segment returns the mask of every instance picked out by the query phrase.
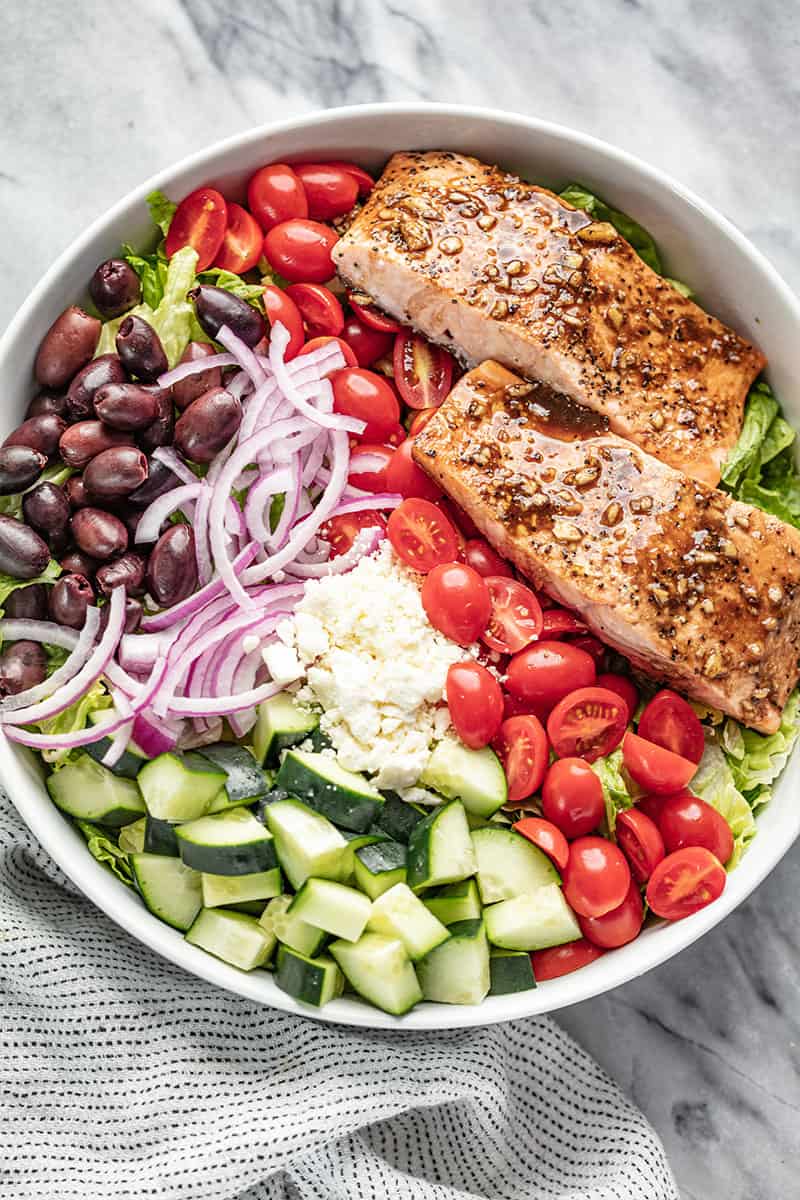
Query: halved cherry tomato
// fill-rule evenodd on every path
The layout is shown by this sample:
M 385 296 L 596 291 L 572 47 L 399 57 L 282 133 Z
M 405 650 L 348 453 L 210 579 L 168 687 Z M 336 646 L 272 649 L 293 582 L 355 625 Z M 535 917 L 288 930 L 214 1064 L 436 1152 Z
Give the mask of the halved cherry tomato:
M 623 741 L 623 763 L 633 779 L 648 792 L 658 795 L 664 795 L 679 791 L 687 785 L 696 772 L 697 764 L 655 744 L 628 730 Z
M 300 351 L 300 355 L 310 353 L 328 343 L 336 342 L 345 360 L 346 365 L 355 367 L 359 364 L 355 355 L 347 342 L 338 337 L 328 336 L 318 336 L 308 340 L 302 350 Z M 331 374 L 330 369 L 325 374 Z
M 414 437 L 422 431 L 435 413 L 438 411 L 437 406 L 428 408 L 416 410 L 408 426 L 408 431 L 410 436 Z
M 570 643 L 575 646 L 585 651 L 591 655 L 595 663 L 597 671 L 601 670 L 606 661 L 607 648 L 599 639 L 589 634 L 580 634 L 570 638 Z
M 388 353 L 393 345 L 393 334 L 377 331 L 353 314 L 346 318 L 342 332 L 342 337 L 351 348 L 359 366 L 368 367 Z
M 393 548 L 400 558 L 409 566 L 422 573 L 427 573 L 437 565 L 455 561 L 458 549 L 455 531 L 447 518 L 437 506 L 423 498 L 406 499 L 391 513 L 388 523 L 388 535 Z
M 526 800 L 540 788 L 547 766 L 549 751 L 545 730 L 536 716 L 529 714 L 504 719 L 493 745 L 504 767 L 508 785 L 508 802 L 513 804 Z
M 471 538 L 466 541 L 465 550 L 465 561 L 484 577 L 496 577 L 513 578 L 513 573 L 508 563 L 497 554 L 487 541 L 481 538 Z
M 542 818 L 535 817 L 525 817 L 513 824 L 513 831 L 519 833 L 545 853 L 561 871 L 566 865 L 569 854 L 569 847 L 566 839 L 561 831 L 551 822 Z
M 708 850 L 702 847 L 687 847 L 667 855 L 655 869 L 646 889 L 646 899 L 649 906 L 657 915 L 670 920 L 678 920 L 697 912 L 718 898 L 724 890 L 726 883 L 726 872 L 719 860 Z
M 695 763 L 699 763 L 705 748 L 705 739 L 702 724 L 688 702 L 672 690 L 664 689 L 657 693 L 644 708 L 637 729 L 639 736 Z
M 302 183 L 292 168 L 284 163 L 273 163 L 262 168 L 253 175 L 248 184 L 247 192 L 249 209 L 265 233 L 281 223 L 293 218 L 306 218 L 308 214 L 308 204 Z
M 408 406 L 415 409 L 424 409 L 441 405 L 450 390 L 454 365 L 453 357 L 445 350 L 432 344 L 418 334 L 404 330 L 396 335 L 393 354 L 394 379 L 401 397 Z
M 273 285 L 267 285 L 264 290 L 263 297 L 264 308 L 271 327 L 280 322 L 287 330 L 289 334 L 289 341 L 285 354 L 287 360 L 294 358 L 303 347 L 305 336 L 303 321 L 299 309 L 287 292 Z
M 421 600 L 430 623 L 447 637 L 463 646 L 468 646 L 478 638 L 485 627 L 491 612 L 491 601 L 488 589 L 482 577 L 470 567 L 460 562 L 453 562 L 434 567 L 426 577 L 421 590 Z
M 471 749 L 480 749 L 488 745 L 498 732 L 503 718 L 503 705 L 501 689 L 496 679 L 485 667 L 473 660 L 452 664 L 447 673 L 446 696 L 452 722 L 460 739 Z
M 658 826 L 660 815 L 666 796 L 650 795 L 644 795 L 636 800 L 636 809 L 647 816 Z M 686 792 L 687 796 L 692 794 Z
M 545 610 L 543 623 L 542 636 L 548 638 L 558 638 L 565 634 L 581 634 L 586 632 L 587 627 L 577 616 L 569 610 L 557 607 L 552 607 Z
M 379 332 L 396 334 L 404 328 L 401 324 L 380 310 L 369 297 L 363 293 L 350 291 L 347 295 L 348 302 L 355 316 L 366 325 L 374 330 Z
M 333 390 L 335 411 L 365 421 L 367 426 L 362 433 L 355 435 L 359 442 L 384 444 L 399 422 L 400 409 L 396 396 L 391 386 L 382 376 L 363 368 L 348 367 L 334 372 L 330 378 Z
M 436 483 L 417 465 L 412 456 L 413 438 L 408 437 L 398 448 L 387 474 L 387 490 L 409 498 L 416 497 L 431 501 L 437 500 L 441 495 L 441 491 Z
M 734 841 L 730 825 L 719 812 L 705 801 L 686 791 L 665 798 L 659 816 L 658 826 L 667 852 L 671 853 L 686 847 L 701 846 L 708 850 L 725 866 L 733 853 Z
M 320 536 L 330 544 L 331 548 L 330 557 L 333 558 L 345 554 L 352 546 L 358 533 L 363 529 L 386 526 L 386 520 L 380 513 L 374 510 L 339 515 L 331 518 L 320 527 Z
M 359 195 L 364 196 L 368 194 L 374 186 L 375 180 L 365 170 L 356 164 L 347 161 L 331 160 L 325 164 L 330 167 L 336 167 L 351 175 L 357 182 Z
M 564 976 L 577 970 L 604 955 L 606 951 L 583 939 L 579 939 L 569 943 L 533 952 L 530 957 L 536 982 L 542 982 Z
M 644 914 L 642 899 L 638 886 L 631 881 L 624 899 L 619 906 L 600 916 L 592 917 L 578 916 L 578 923 L 585 938 L 593 944 L 604 949 L 617 948 L 628 943 L 637 937 L 643 924 Z
M 212 188 L 200 188 L 191 193 L 180 202 L 173 216 L 165 241 L 165 251 L 167 258 L 171 258 L 176 252 L 190 245 L 198 254 L 197 273 L 211 266 L 219 252 L 224 238 L 227 224 L 227 204 L 221 193 Z
M 448 497 L 442 497 L 439 503 L 451 521 L 461 531 L 465 538 L 477 538 L 482 536 L 480 532 L 466 511 Z
M 538 638 L 542 627 L 542 612 L 536 595 L 522 583 L 503 575 L 495 576 L 486 576 L 486 582 L 491 598 L 492 608 L 490 621 L 482 636 L 487 645 L 501 653 L 516 654 Z
M 554 707 L 548 718 L 547 724 L 548 738 L 557 757 L 580 757 L 590 763 L 613 751 L 623 738 L 627 723 L 627 708 L 624 701 L 615 693 L 598 687 L 584 687 L 571 692 Z
M 336 336 L 342 332 L 344 324 L 344 315 L 339 301 L 329 289 L 319 284 L 311 283 L 295 283 L 286 288 L 286 294 L 290 296 L 297 306 L 303 318 L 309 336 Z
M 263 252 L 270 266 L 289 282 L 311 282 L 322 283 L 332 278 L 336 271 L 330 254 L 338 239 L 336 233 L 326 225 L 306 219 L 292 218 L 270 228 L 264 239 Z
M 214 261 L 214 267 L 240 274 L 250 270 L 258 263 L 262 251 L 263 233 L 255 218 L 242 206 L 232 202 L 227 202 L 227 225 L 219 251 Z
M 513 656 L 509 665 L 506 684 L 507 690 L 515 697 L 526 700 L 548 711 L 566 695 L 578 687 L 591 686 L 595 679 L 595 667 L 591 655 L 564 642 L 543 640 L 532 644 Z
M 625 676 L 615 673 L 603 673 L 598 675 L 596 682 L 597 686 L 614 692 L 625 701 L 628 711 L 628 721 L 631 720 L 638 704 L 638 690 L 632 681 Z
M 376 494 L 389 492 L 389 488 L 386 479 L 387 471 L 395 452 L 393 448 L 379 444 L 361 444 L 351 448 L 348 481 L 351 486 Z
M 551 764 L 545 777 L 542 792 L 542 813 L 570 840 L 590 833 L 600 825 L 605 813 L 603 790 L 599 777 L 582 758 L 562 758 Z
M 308 205 L 308 214 L 313 220 L 329 221 L 350 211 L 355 204 L 358 194 L 358 184 L 355 178 L 336 164 L 326 163 L 295 163 L 293 168 L 304 188 Z
M 665 856 L 664 841 L 657 825 L 646 813 L 636 808 L 631 808 L 618 813 L 616 818 L 615 833 L 618 844 L 628 860 L 633 878 L 639 884 L 646 883 L 656 866 Z
M 579 916 L 590 917 L 602 916 L 621 905 L 627 893 L 631 880 L 630 870 L 626 859 L 618 847 L 604 838 L 597 836 L 584 836 L 572 842 L 567 866 L 562 874 L 564 895 L 569 904 Z

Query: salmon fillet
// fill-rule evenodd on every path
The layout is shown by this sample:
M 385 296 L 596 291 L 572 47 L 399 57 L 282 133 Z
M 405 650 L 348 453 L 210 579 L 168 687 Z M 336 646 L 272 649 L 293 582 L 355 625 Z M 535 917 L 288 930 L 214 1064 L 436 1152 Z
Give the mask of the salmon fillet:
M 685 297 L 649 268 L 611 225 L 596 222 L 550 192 L 466 156 L 445 152 L 394 154 L 365 205 L 332 252 L 340 275 L 394 317 L 453 350 L 471 365 L 490 358 L 549 385 L 608 417 L 612 429 L 688 475 L 716 486 L 725 458 L 740 434 L 744 402 L 751 382 L 766 363 L 763 354 Z
M 542 384 L 525 381 L 490 360 L 465 375 L 415 440 L 414 459 L 470 516 L 493 546 L 550 596 L 579 612 L 591 630 L 647 673 L 767 734 L 777 730 L 785 703 L 800 674 L 800 532 L 769 515 L 691 479 L 608 430 L 606 421 Z

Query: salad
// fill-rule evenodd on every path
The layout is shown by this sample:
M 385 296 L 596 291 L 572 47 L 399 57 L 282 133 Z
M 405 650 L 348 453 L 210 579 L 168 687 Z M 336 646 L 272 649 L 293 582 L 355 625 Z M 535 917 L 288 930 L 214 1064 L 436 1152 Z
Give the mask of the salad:
M 47 332 L 35 358 L 36 393 L 21 424 L 0 447 L 0 722 L 7 738 L 40 754 L 51 799 L 85 837 L 89 852 L 190 943 L 243 970 L 269 969 L 278 987 L 306 1005 L 321 1006 L 348 989 L 388 1012 L 400 1015 L 422 1000 L 470 1005 L 569 973 L 635 938 L 648 923 L 681 919 L 717 899 L 756 831 L 755 818 L 797 740 L 798 693 L 791 694 L 777 733 L 763 734 L 659 684 L 592 634 L 581 617 L 527 583 L 412 457 L 414 442 L 464 374 L 459 358 L 394 319 L 337 276 L 332 252 L 374 186 L 372 177 L 354 163 L 270 163 L 254 173 L 241 204 L 208 185 L 179 200 L 152 194 L 153 245 L 101 263 L 89 281 L 87 305 L 67 308 Z M 742 432 L 721 473 L 724 490 L 800 528 L 800 482 L 792 455 L 794 436 L 766 382 L 757 381 L 748 396 Z M 562 198 L 620 233 L 653 271 L 664 274 L 657 246 L 636 222 L 575 183 Z

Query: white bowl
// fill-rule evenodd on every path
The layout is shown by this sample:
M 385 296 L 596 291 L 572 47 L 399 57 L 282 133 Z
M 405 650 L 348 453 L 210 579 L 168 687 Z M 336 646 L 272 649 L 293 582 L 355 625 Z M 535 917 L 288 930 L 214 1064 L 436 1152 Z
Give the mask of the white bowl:
M 670 274 L 692 284 L 704 306 L 760 345 L 769 358 L 769 378 L 792 423 L 800 426 L 800 304 L 773 268 L 732 224 L 663 173 L 594 138 L 546 122 L 491 110 L 452 106 L 392 104 L 333 110 L 262 128 L 223 141 L 149 180 L 99 218 L 53 265 L 19 311 L 0 343 L 0 394 L 4 401 L 0 430 L 3 436 L 19 422 L 32 390 L 32 364 L 39 341 L 60 310 L 83 296 L 87 281 L 98 262 L 118 252 L 123 241 L 141 245 L 152 233 L 144 197 L 155 187 L 178 199 L 201 184 L 214 182 L 231 197 L 241 193 L 247 177 L 262 163 L 290 158 L 350 158 L 376 171 L 394 150 L 436 148 L 467 152 L 553 187 L 580 180 L 648 227 L 666 256 Z M 0 738 L 0 776 L 25 822 L 74 883 L 116 922 L 159 953 L 197 975 L 260 1003 L 329 1021 L 371 1027 L 438 1029 L 481 1025 L 551 1011 L 603 993 L 664 962 L 717 924 L 748 896 L 787 851 L 800 830 L 800 805 L 796 804 L 800 764 L 796 754 L 779 781 L 772 801 L 758 819 L 759 833 L 718 901 L 687 920 L 648 929 L 635 941 L 571 975 L 550 981 L 531 991 L 487 999 L 482 1005 L 465 1007 L 422 1004 L 399 1020 L 351 998 L 339 999 L 318 1012 L 295 1003 L 276 987 L 268 972 L 242 973 L 186 943 L 181 935 L 148 913 L 137 897 L 90 856 L 81 837 L 50 802 L 33 757 Z

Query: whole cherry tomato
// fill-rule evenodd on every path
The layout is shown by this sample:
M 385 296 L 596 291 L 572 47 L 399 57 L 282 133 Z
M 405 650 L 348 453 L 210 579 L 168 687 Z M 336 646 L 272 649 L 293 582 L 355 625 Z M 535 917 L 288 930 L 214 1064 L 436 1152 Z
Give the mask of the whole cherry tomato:
M 509 665 L 506 687 L 509 692 L 514 697 L 531 702 L 549 711 L 565 695 L 579 687 L 591 686 L 596 678 L 594 662 L 590 655 L 564 642 L 542 640 L 533 643 L 513 656 Z
M 604 949 L 613 949 L 629 943 L 637 937 L 643 924 L 644 914 L 642 899 L 639 889 L 632 880 L 624 899 L 619 906 L 600 916 L 592 917 L 578 916 L 578 923 L 585 938 L 593 944 Z
M 299 163 L 292 166 L 303 186 L 307 200 L 309 218 L 320 221 L 330 221 L 349 212 L 355 204 L 358 194 L 358 184 L 354 176 L 335 164 L 327 163 Z
M 513 572 L 508 563 L 497 554 L 487 541 L 481 538 L 470 538 L 466 541 L 465 550 L 465 561 L 484 577 L 491 576 L 513 578 Z M 422 410 L 422 413 L 437 411 L 433 410 Z M 414 432 L 413 423 L 410 432 Z
M 431 501 L 436 500 L 442 495 L 438 486 L 415 462 L 412 455 L 414 439 L 409 436 L 397 449 L 395 456 L 387 472 L 387 487 L 390 492 L 397 493 L 407 498 L 417 497 Z
M 365 421 L 367 427 L 357 437 L 360 442 L 384 444 L 399 422 L 399 406 L 395 393 L 385 378 L 367 369 L 349 367 L 337 371 L 331 375 L 335 411 Z
M 315 221 L 299 218 L 292 218 L 270 228 L 264 240 L 263 253 L 269 265 L 289 282 L 309 282 L 322 283 L 332 278 L 335 273 L 331 253 L 338 240 L 336 233 L 327 226 Z
M 351 348 L 359 366 L 368 367 L 388 353 L 393 345 L 393 335 L 376 330 L 355 316 L 351 315 L 346 318 L 342 332 L 342 337 Z
M 426 576 L 421 591 L 421 600 L 430 623 L 447 637 L 463 646 L 467 646 L 476 641 L 485 628 L 491 612 L 491 601 L 488 589 L 482 577 L 465 563 L 453 562 L 434 567 Z
M 597 836 L 584 836 L 571 843 L 568 862 L 562 876 L 565 899 L 579 916 L 590 917 L 600 917 L 621 905 L 625 898 L 631 881 L 631 874 L 627 861 L 619 848 L 608 840 Z
M 452 722 L 460 739 L 470 748 L 479 749 L 489 744 L 497 733 L 502 721 L 503 713 L 502 694 L 497 679 L 484 667 L 473 659 L 451 665 L 447 672 L 446 696 Z
M 692 846 L 700 846 L 706 848 L 725 866 L 734 850 L 734 838 L 729 824 L 717 810 L 700 798 L 685 792 L 665 797 L 659 815 L 658 826 L 668 853 Z
M 302 184 L 292 168 L 286 164 L 274 163 L 262 168 L 253 175 L 248 184 L 248 207 L 264 232 L 292 218 L 306 218 L 308 214 L 307 200 Z
M 639 736 L 695 763 L 699 763 L 705 749 L 705 739 L 702 724 L 688 702 L 670 689 L 661 689 L 646 705 L 640 718 L 637 731 Z
M 598 827 L 604 816 L 605 808 L 602 785 L 598 776 L 583 759 L 566 757 L 553 762 L 547 771 L 542 791 L 542 811 L 544 816 L 558 827 L 569 840 L 586 835 Z
M 543 982 L 563 976 L 573 972 L 603 956 L 605 951 L 583 938 L 559 946 L 533 952 L 530 957 L 536 982 Z

